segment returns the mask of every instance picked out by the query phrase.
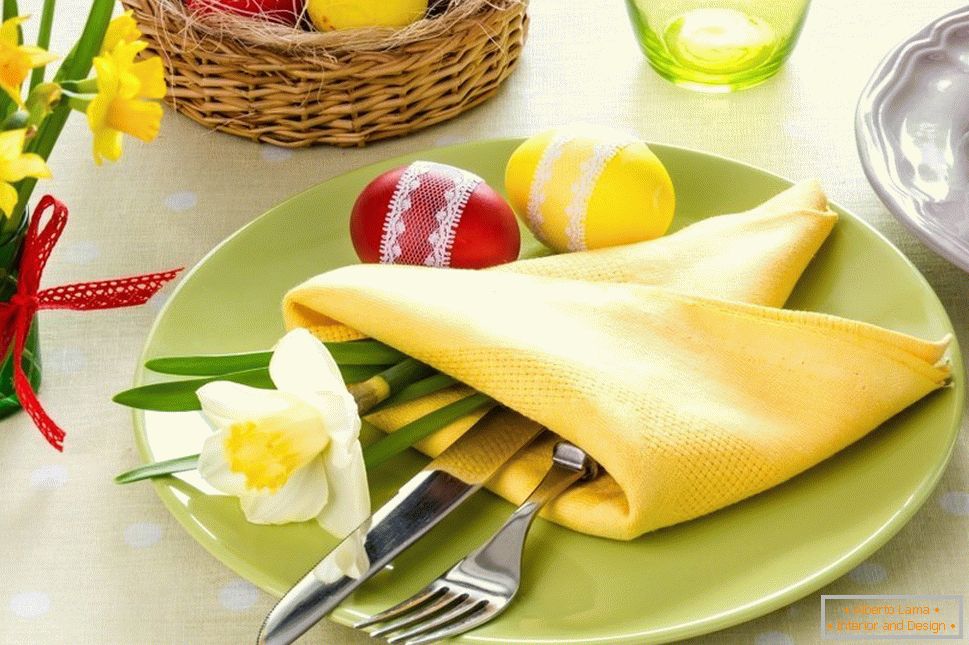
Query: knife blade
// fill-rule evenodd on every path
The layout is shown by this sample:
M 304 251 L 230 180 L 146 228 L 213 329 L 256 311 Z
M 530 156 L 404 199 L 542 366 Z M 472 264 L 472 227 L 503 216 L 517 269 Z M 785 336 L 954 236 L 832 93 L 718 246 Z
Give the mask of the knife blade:
M 291 588 L 268 614 L 257 639 L 258 645 L 289 645 L 334 609 L 356 589 L 419 539 L 473 494 L 522 448 L 532 441 L 543 430 L 539 424 L 529 424 L 527 432 L 519 424 L 512 430 L 492 411 L 483 418 L 402 487 L 398 493 L 332 551 Z M 346 542 L 359 539 L 355 534 L 366 530 L 364 545 L 371 565 L 359 578 L 342 577 L 332 582 L 325 582 L 314 572 Z

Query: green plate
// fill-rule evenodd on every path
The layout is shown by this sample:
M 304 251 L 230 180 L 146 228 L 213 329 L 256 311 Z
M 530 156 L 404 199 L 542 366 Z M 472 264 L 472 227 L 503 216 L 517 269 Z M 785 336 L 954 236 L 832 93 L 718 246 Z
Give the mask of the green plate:
M 965 383 L 958 347 L 951 348 L 955 386 L 931 395 L 848 449 L 779 487 L 702 518 L 623 543 L 581 535 L 539 520 L 532 531 L 525 559 L 523 592 L 501 618 L 463 637 L 466 642 L 545 643 L 648 643 L 683 639 L 749 620 L 797 600 L 847 572 L 880 547 L 910 519 L 941 477 L 954 445 L 962 415 Z M 379 172 L 419 158 L 454 164 L 478 173 L 494 187 L 501 187 L 505 161 L 519 142 L 505 139 L 438 149 L 373 165 L 327 181 L 281 204 L 222 243 L 184 278 L 153 327 L 143 356 L 266 349 L 283 334 L 279 302 L 286 290 L 312 275 L 356 261 L 347 233 L 347 216 L 357 193 Z M 836 208 L 843 218 L 799 284 L 788 306 L 855 318 L 934 340 L 953 330 L 942 305 L 918 271 L 889 242 L 855 216 Z M 233 498 L 205 495 L 206 487 L 194 473 L 155 483 L 159 495 L 174 515 L 205 548 L 243 577 L 280 596 L 334 544 L 314 523 L 276 527 L 248 525 Z M 480 493 L 358 591 L 332 617 L 345 624 L 404 599 L 465 554 L 505 520 L 512 506 L 488 493 Z M 748 209 L 790 185 L 789 181 L 749 166 L 700 152 L 659 145 L 652 147 L 669 169 L 678 195 L 677 228 L 711 215 Z M 207 430 L 195 413 L 150 413 L 136 416 L 136 436 L 144 459 L 163 459 L 197 452 Z M 425 462 L 414 452 L 388 462 L 371 476 L 374 505 L 379 506 Z M 539 252 L 538 244 L 528 236 L 525 253 Z M 153 378 L 141 373 L 137 383 Z

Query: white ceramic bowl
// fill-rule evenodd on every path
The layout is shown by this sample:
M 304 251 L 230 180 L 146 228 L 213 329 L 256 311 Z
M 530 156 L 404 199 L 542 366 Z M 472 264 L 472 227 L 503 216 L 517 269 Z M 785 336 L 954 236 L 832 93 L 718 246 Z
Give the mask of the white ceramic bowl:
M 969 7 L 963 7 L 936 20 L 891 51 L 880 64 L 862 93 L 856 111 L 856 138 L 865 173 L 880 198 L 892 213 L 928 246 L 964 270 L 969 271 Z

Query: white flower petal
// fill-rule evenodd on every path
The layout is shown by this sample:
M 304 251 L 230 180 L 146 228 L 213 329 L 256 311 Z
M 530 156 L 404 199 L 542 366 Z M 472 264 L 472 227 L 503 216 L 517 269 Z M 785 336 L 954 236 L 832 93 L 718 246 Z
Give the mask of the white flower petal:
M 203 445 L 197 469 L 203 479 L 215 488 L 227 495 L 239 496 L 248 492 L 245 477 L 241 474 L 230 470 L 224 449 L 225 433 L 220 431 L 207 438 Z
M 227 381 L 215 381 L 204 385 L 198 389 L 196 393 L 200 401 L 203 413 L 216 424 L 223 426 L 234 421 L 262 417 L 282 411 L 291 405 L 291 401 L 283 394 L 274 390 L 262 389 Z
M 274 493 L 250 491 L 241 496 L 241 505 L 248 521 L 260 524 L 279 524 L 309 520 L 318 515 L 327 503 L 330 493 L 323 461 L 321 457 L 317 457 L 307 465 L 295 471 L 281 488 Z
M 305 329 L 297 328 L 286 334 L 278 343 L 273 353 L 269 367 L 270 376 L 278 389 L 294 393 L 321 392 L 346 392 L 346 388 L 336 363 L 322 342 Z
M 362 576 L 369 568 L 369 559 L 364 546 L 366 533 L 369 528 L 368 523 L 339 544 L 328 556 L 315 567 L 314 574 L 324 583 L 334 582 L 344 576 L 356 579 Z
M 338 537 L 346 536 L 368 519 L 371 513 L 371 507 L 366 470 L 359 441 L 354 441 L 349 445 L 341 445 L 332 441 L 324 453 L 324 460 L 331 493 L 329 502 L 317 516 L 317 520 L 324 530 Z
M 359 439 L 361 424 L 355 400 L 347 393 L 340 394 L 334 393 L 321 393 L 306 396 L 305 401 L 315 407 L 319 412 L 331 441 L 344 446 L 343 450 L 335 454 L 337 466 L 346 466 L 349 462 L 345 459 L 341 461 L 341 455 L 345 455 L 347 447 Z

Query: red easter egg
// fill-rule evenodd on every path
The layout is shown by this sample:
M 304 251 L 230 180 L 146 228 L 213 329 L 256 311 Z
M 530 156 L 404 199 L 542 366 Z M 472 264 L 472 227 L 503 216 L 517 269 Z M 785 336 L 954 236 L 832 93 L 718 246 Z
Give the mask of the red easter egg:
M 187 8 L 193 13 L 206 14 L 218 11 L 230 13 L 242 16 L 259 18 L 292 26 L 298 25 L 303 11 L 304 0 L 184 0 Z
M 354 204 L 350 219 L 351 238 L 358 256 L 363 262 L 480 269 L 516 260 L 520 249 L 520 233 L 514 213 L 505 200 L 479 177 L 462 169 L 433 162 L 419 161 L 378 175 L 361 193 Z

